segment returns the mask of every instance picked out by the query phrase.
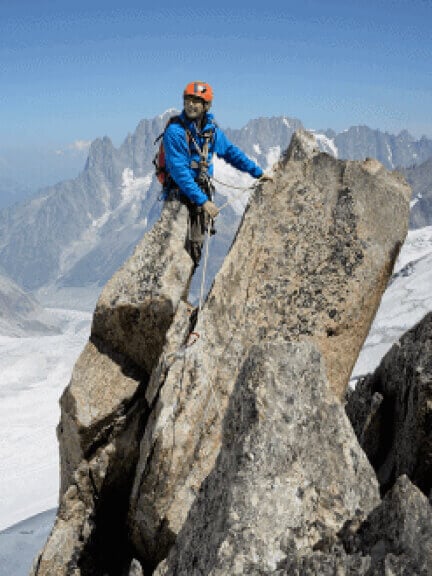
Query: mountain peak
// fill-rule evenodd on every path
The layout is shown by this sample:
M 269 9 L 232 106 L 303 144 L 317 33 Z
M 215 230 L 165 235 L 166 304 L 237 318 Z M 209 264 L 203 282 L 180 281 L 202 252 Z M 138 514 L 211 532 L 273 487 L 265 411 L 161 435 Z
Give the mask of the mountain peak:
M 91 142 L 88 156 L 85 167 L 85 171 L 99 171 L 108 174 L 112 171 L 111 165 L 113 156 L 115 153 L 115 148 L 110 138 L 106 136 L 102 138 L 98 138 Z

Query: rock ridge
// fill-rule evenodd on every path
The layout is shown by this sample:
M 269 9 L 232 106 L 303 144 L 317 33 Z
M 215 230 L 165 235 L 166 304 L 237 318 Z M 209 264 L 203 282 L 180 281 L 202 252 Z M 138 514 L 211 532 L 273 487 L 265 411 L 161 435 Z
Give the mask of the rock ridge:
M 96 306 L 91 339 L 78 362 L 62 401 L 62 419 L 59 434 L 62 463 L 62 498 L 58 519 L 33 575 L 123 575 L 132 562 L 136 573 L 139 560 L 145 574 L 170 569 L 185 555 L 181 547 L 197 545 L 183 534 L 195 534 L 202 519 L 189 523 L 191 515 L 203 513 L 214 502 L 215 516 L 208 517 L 209 524 L 216 522 L 221 476 L 234 479 L 228 489 L 235 493 L 230 521 L 223 524 L 227 539 L 219 573 L 238 573 L 236 566 L 251 566 L 272 574 L 291 558 L 297 564 L 303 547 L 307 555 L 328 538 L 332 539 L 357 512 L 363 519 L 379 505 L 378 484 L 344 415 L 341 403 L 349 376 L 378 305 L 407 230 L 410 190 L 401 176 L 387 171 L 376 161 L 354 162 L 337 160 L 317 150 L 310 135 L 300 130 L 293 138 L 286 156 L 275 168 L 274 182 L 259 186 L 250 199 L 239 230 L 194 327 L 196 343 L 189 345 L 190 319 L 185 302 L 193 265 L 185 250 L 186 208 L 177 202 L 167 203 L 160 220 L 105 288 Z M 278 506 L 267 486 L 278 465 L 278 453 L 285 462 L 281 483 L 303 491 L 296 512 L 283 500 L 281 515 L 291 535 L 288 542 L 254 528 L 250 533 L 256 546 L 240 550 L 241 537 L 233 538 L 232 525 L 240 536 L 253 511 L 242 505 L 245 493 L 262 494 L 255 507 Z M 309 452 L 303 446 L 296 453 L 296 438 L 304 428 L 320 439 L 330 437 L 321 455 L 318 440 Z M 269 431 L 290 430 L 289 441 L 280 448 L 269 440 Z M 257 445 L 238 421 L 239 408 L 256 432 Z M 208 559 L 219 553 L 209 538 L 208 556 L 197 559 L 212 574 Z M 264 463 L 262 475 L 249 466 L 250 458 Z M 114 562 L 112 543 L 121 535 Z M 299 419 L 290 412 L 295 404 Z M 284 401 L 273 393 L 276 387 Z M 115 492 L 122 494 L 116 504 Z

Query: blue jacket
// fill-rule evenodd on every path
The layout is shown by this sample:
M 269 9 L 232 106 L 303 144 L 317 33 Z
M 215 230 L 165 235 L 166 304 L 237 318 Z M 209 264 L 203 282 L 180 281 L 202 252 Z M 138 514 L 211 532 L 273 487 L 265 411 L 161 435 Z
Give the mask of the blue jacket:
M 199 170 L 191 168 L 191 161 L 199 163 L 200 157 L 191 138 L 188 144 L 185 130 L 180 123 L 172 123 L 166 128 L 163 139 L 166 167 L 171 176 L 183 194 L 194 203 L 200 206 L 209 199 L 195 181 Z M 256 178 L 260 177 L 263 173 L 262 169 L 251 160 L 237 147 L 231 143 L 220 128 L 214 124 L 213 115 L 206 113 L 206 121 L 202 132 L 214 131 L 214 137 L 210 142 L 208 160 L 208 175 L 213 176 L 213 165 L 211 161 L 214 153 L 236 168 Z M 183 110 L 180 118 L 190 131 L 202 151 L 205 139 L 198 133 L 195 122 L 188 120 Z

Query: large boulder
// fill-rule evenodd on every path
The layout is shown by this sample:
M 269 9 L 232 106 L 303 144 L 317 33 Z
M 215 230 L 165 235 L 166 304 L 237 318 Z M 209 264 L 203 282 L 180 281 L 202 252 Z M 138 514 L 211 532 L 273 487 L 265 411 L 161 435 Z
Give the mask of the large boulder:
M 205 480 L 169 555 L 154 572 L 155 576 L 224 575 L 262 574 L 304 576 L 346 574 L 370 576 L 381 576 L 386 574 L 432 576 L 432 509 L 426 497 L 405 476 L 401 476 L 383 500 L 379 503 L 377 480 L 357 441 L 341 405 L 329 392 L 322 360 L 315 347 L 307 343 L 292 344 L 276 343 L 253 347 L 239 375 L 224 419 L 222 445 L 215 467 Z
M 160 364 L 152 378 L 150 395 L 156 402 L 144 434 L 130 508 L 130 529 L 133 542 L 142 557 L 152 566 L 164 557 L 181 529 L 203 481 L 212 472 L 221 447 L 223 418 L 241 367 L 254 344 L 279 337 L 287 341 L 313 341 L 323 357 L 327 378 L 334 393 L 341 398 L 344 394 L 351 371 L 366 336 L 407 230 L 410 190 L 401 176 L 387 171 L 376 161 L 355 162 L 339 161 L 317 150 L 310 135 L 301 132 L 294 136 L 287 155 L 275 171 L 274 182 L 259 187 L 252 196 L 234 243 L 217 276 L 207 301 L 199 315 L 195 330 L 199 336 L 197 342 L 177 357 L 162 354 Z
M 405 474 L 428 496 L 432 493 L 432 313 L 428 313 L 420 322 L 405 334 L 401 338 L 388 352 L 375 372 L 360 381 L 353 392 L 349 395 L 346 408 L 360 442 L 374 467 L 383 490 L 388 490 L 400 475 Z
M 349 554 L 360 554 L 364 556 L 370 556 L 372 569 L 367 574 L 373 575 L 392 574 L 400 575 L 411 574 L 421 576 L 430 576 L 432 572 L 432 509 L 426 497 L 410 481 L 407 476 L 403 475 L 398 478 L 391 490 L 387 493 L 382 502 L 357 529 L 350 533 L 350 525 L 346 526 L 341 535 L 345 548 Z
M 150 374 L 158 359 L 165 341 L 165 335 L 171 323 L 180 300 L 186 298 L 193 266 L 192 260 L 185 249 L 187 226 L 187 209 L 177 201 L 165 203 L 161 219 L 145 236 L 131 257 L 109 281 L 104 288 L 97 303 L 93 318 L 92 331 L 93 336 L 110 344 L 113 349 L 121 352 Z
M 379 490 L 373 470 L 360 448 L 341 403 L 329 392 L 321 355 L 312 343 L 290 344 L 282 341 L 253 347 L 237 378 L 223 422 L 221 449 L 214 468 L 202 485 L 167 561 L 154 574 L 185 576 L 196 574 L 221 575 L 272 574 L 293 554 L 303 556 L 320 547 L 323 541 L 334 540 L 345 523 L 358 513 L 368 514 L 379 502 Z
M 178 308 L 186 326 L 189 321 L 187 306 L 180 300 L 187 292 L 193 264 L 185 249 L 187 209 L 178 202 L 166 203 L 160 220 L 137 247 L 134 253 L 107 285 L 101 295 L 95 311 L 91 337 L 74 368 L 71 380 L 61 399 L 61 419 L 58 429 L 61 464 L 61 487 L 59 511 L 54 528 L 44 549 L 35 563 L 34 574 L 40 576 L 75 576 L 121 570 L 131 550 L 127 542 L 126 518 L 141 438 L 150 410 L 145 397 L 150 374 L 164 345 L 170 325 Z

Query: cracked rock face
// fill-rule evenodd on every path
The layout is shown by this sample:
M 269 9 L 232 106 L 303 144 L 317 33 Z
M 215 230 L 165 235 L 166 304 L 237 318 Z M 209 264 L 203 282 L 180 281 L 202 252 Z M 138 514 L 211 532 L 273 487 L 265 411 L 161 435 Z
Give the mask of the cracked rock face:
M 346 521 L 360 511 L 368 514 L 379 502 L 378 486 L 371 467 L 359 446 L 342 406 L 328 391 L 322 359 L 317 349 L 310 343 L 287 344 L 283 342 L 253 347 L 238 377 L 224 418 L 221 449 L 214 468 L 202 485 L 167 562 L 156 571 L 157 575 L 181 575 L 271 574 L 284 564 L 289 553 L 303 555 L 321 546 L 323 541 L 334 538 Z
M 379 481 L 384 491 L 390 488 L 401 474 L 405 474 L 428 496 L 432 494 L 432 313 L 428 313 L 415 327 L 410 330 L 390 349 L 373 375 L 367 377 L 357 385 L 356 390 L 349 396 L 347 411 L 362 446 L 376 470 Z

